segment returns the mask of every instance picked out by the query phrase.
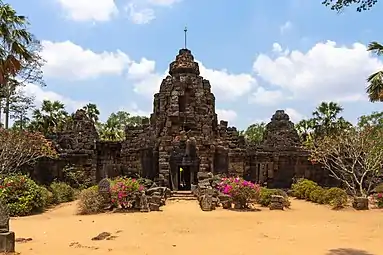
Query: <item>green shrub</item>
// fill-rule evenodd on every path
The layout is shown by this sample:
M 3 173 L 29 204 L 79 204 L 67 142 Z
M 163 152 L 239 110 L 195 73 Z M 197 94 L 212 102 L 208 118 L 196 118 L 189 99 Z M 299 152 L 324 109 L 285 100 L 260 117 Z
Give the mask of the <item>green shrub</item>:
M 44 204 L 44 208 L 45 208 L 51 205 L 55 204 L 55 201 L 53 193 L 46 188 L 47 187 L 40 186 L 41 191 L 43 198 Z
M 97 186 L 93 186 L 89 188 L 81 191 L 79 195 L 77 205 L 78 209 L 78 213 L 83 215 L 88 214 L 94 214 L 99 213 L 103 211 L 104 203 L 104 198 L 99 194 Z
M 29 215 L 33 213 L 42 211 L 46 203 L 43 188 L 37 185 L 34 181 L 27 177 L 22 175 L 12 175 L 4 178 L 2 183 L 0 187 L 0 198 L 7 204 L 11 216 L 22 216 Z
M 338 188 L 330 188 L 325 191 L 324 198 L 324 203 L 331 205 L 332 207 L 336 209 L 338 208 L 342 208 L 346 206 L 348 201 L 348 196 L 345 190 Z
M 290 207 L 290 203 L 289 199 L 287 195 L 283 190 L 277 189 L 269 189 L 261 187 L 259 197 L 257 201 L 261 206 L 265 206 L 266 207 L 270 205 L 271 201 L 271 196 L 274 195 L 280 195 L 284 197 L 285 198 L 284 205 L 286 207 Z
M 292 191 L 294 196 L 299 199 L 309 199 L 311 191 L 312 191 L 318 187 L 318 185 L 314 182 L 310 180 L 304 179 L 300 179 L 302 180 L 298 180 L 298 182 L 292 185 Z
M 323 188 L 319 186 L 312 190 L 311 191 L 309 196 L 309 200 L 312 202 L 320 204 L 324 204 L 325 202 L 325 197 L 326 189 Z
M 59 204 L 61 203 L 73 201 L 75 198 L 75 192 L 73 188 L 67 184 L 62 182 L 53 182 L 50 186 L 50 188 L 53 194 L 54 202 L 54 203 Z

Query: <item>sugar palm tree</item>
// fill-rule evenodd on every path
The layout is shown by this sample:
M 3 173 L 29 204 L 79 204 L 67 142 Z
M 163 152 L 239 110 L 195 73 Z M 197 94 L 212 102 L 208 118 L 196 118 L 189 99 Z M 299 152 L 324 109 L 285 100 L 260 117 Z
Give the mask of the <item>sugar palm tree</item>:
M 97 107 L 97 105 L 92 103 L 89 103 L 83 107 L 83 110 L 85 110 L 87 117 L 95 123 L 97 123 L 99 119 L 100 112 Z
M 6 84 L 8 78 L 14 77 L 21 70 L 23 61 L 31 61 L 34 57 L 33 53 L 28 50 L 28 45 L 33 42 L 33 36 L 26 28 L 29 24 L 27 19 L 25 16 L 19 15 L 16 12 L 9 4 L 5 4 L 0 0 L 0 71 L 0 85 Z
M 35 109 L 32 115 L 33 119 L 31 123 L 30 128 L 43 133 L 46 135 L 54 133 L 58 131 L 62 130 L 64 124 L 68 117 L 68 113 L 65 110 L 64 104 L 59 101 L 54 101 L 44 100 L 42 104 L 41 109 Z
M 369 98 L 371 102 L 382 102 L 383 100 L 383 71 L 381 70 L 372 74 L 368 77 L 367 81 L 369 84 L 366 90 L 368 94 Z M 374 53 L 378 56 L 379 56 L 383 55 L 383 45 L 377 42 L 371 42 L 368 46 L 368 51 L 370 51 Z
M 330 135 L 340 130 L 343 130 L 353 125 L 346 121 L 343 117 L 339 117 L 339 115 L 344 109 L 338 104 L 334 102 L 322 102 L 316 109 L 313 113 L 314 129 L 315 134 L 319 136 L 326 135 Z

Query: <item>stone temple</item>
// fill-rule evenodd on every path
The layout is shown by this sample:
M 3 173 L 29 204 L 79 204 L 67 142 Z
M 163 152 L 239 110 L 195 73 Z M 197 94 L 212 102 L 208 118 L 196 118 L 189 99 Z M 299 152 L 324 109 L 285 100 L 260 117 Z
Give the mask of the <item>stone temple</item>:
M 153 110 L 149 120 L 145 120 L 141 126 L 127 126 L 125 132 L 125 140 L 121 142 L 100 141 L 93 123 L 87 118 L 82 110 L 76 111 L 74 122 L 63 132 L 56 135 L 57 146 L 60 153 L 60 159 L 53 162 L 40 162 L 34 170 L 35 178 L 44 183 L 61 176 L 63 167 L 69 164 L 80 167 L 94 183 L 106 177 L 115 177 L 121 175 L 141 177 L 151 179 L 174 190 L 189 189 L 197 182 L 197 172 L 209 172 L 231 176 L 237 176 L 275 188 L 289 188 L 294 178 L 304 177 L 325 185 L 329 181 L 328 174 L 308 160 L 308 153 L 301 146 L 298 135 L 288 115 L 282 110 L 277 110 L 267 125 L 262 144 L 256 145 L 248 144 L 235 127 L 228 127 L 228 122 L 222 121 L 218 122 L 215 110 L 215 97 L 211 90 L 210 82 L 201 76 L 198 65 L 189 49 L 181 49 L 175 60 L 170 64 L 169 75 L 162 81 L 159 92 L 154 95 Z M 184 179 L 181 183 L 181 173 Z

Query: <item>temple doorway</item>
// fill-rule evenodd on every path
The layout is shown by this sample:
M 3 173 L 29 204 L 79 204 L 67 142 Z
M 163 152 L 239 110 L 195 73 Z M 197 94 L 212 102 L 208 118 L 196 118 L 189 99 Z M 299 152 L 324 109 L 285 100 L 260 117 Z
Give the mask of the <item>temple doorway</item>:
M 178 178 L 178 190 L 191 190 L 191 173 L 190 166 L 179 166 L 178 169 L 177 180 Z

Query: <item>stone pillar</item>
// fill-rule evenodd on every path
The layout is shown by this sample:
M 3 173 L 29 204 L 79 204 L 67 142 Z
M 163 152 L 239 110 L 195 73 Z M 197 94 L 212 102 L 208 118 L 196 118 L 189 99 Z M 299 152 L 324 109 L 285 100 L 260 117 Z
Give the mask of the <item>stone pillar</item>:
M 0 252 L 5 253 L 11 253 L 15 252 L 15 233 L 9 230 L 9 224 L 10 218 L 8 209 L 6 205 L 3 201 L 0 201 Z

